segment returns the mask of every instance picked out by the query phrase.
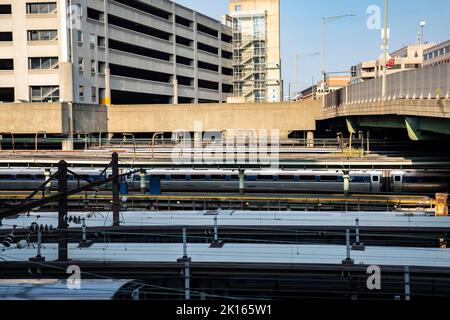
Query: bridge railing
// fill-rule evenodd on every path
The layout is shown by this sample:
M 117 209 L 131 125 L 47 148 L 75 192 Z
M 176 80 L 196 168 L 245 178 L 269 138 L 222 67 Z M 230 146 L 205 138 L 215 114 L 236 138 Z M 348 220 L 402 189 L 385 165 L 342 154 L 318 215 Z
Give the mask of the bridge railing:
M 387 76 L 387 83 L 386 100 L 411 99 L 450 99 L 450 63 L 427 67 L 392 74 Z M 333 108 L 355 104 L 364 104 L 382 101 L 382 78 L 378 78 L 360 83 L 351 85 L 331 93 L 325 97 L 325 108 Z

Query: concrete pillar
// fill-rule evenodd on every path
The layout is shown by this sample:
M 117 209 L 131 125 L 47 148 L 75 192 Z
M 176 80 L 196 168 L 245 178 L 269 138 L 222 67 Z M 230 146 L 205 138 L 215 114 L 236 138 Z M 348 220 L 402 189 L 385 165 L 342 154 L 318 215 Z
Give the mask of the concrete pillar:
M 145 193 L 146 191 L 146 174 L 143 170 L 140 174 L 140 191 L 141 193 Z
M 63 139 L 62 144 L 62 150 L 65 151 L 73 151 L 74 149 L 74 147 L 73 138 L 70 138 L 70 137 L 66 139 Z
M 245 170 L 239 170 L 239 191 L 240 195 L 244 195 L 245 191 Z
M 48 181 L 51 175 L 50 171 L 49 169 L 45 169 L 44 176 L 45 181 Z M 45 191 L 48 195 L 50 193 L 51 187 L 51 181 L 49 181 L 45 186 Z
M 343 175 L 344 182 L 344 186 L 343 188 L 344 194 L 347 198 L 349 196 L 350 182 L 350 178 L 349 173 L 348 171 L 344 171 L 344 177 Z
M 310 148 L 314 148 L 314 132 L 312 131 L 308 131 L 307 134 L 307 147 Z
M 176 74 L 173 81 L 173 104 L 177 104 L 179 103 L 178 100 L 178 82 L 176 78 Z
M 114 136 L 114 133 L 108 133 L 108 145 L 111 145 L 112 144 L 112 140 Z

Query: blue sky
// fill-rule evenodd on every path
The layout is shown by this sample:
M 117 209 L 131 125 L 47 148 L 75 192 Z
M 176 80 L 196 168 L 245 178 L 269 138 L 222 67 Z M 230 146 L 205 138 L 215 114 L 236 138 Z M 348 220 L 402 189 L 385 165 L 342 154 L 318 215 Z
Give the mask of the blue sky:
M 320 22 L 322 16 L 326 17 L 354 13 L 356 17 L 346 18 L 328 25 L 326 30 L 326 71 L 343 71 L 363 60 L 375 59 L 381 55 L 381 31 L 367 29 L 367 23 L 368 17 L 367 8 L 372 5 L 380 6 L 383 15 L 384 0 L 281 0 L 281 35 L 282 71 L 286 90 L 288 82 L 295 82 L 295 55 L 321 51 Z M 420 21 L 426 21 L 425 40 L 432 42 L 439 42 L 450 39 L 450 0 L 390 0 L 390 23 L 391 33 L 390 52 L 398 49 L 407 43 L 416 43 Z M 176 2 L 218 19 L 228 11 L 228 0 L 174 0 Z M 299 81 L 302 88 L 306 87 L 311 84 L 313 76 L 316 81 L 320 78 L 320 70 L 321 60 L 320 56 L 305 58 L 299 61 Z

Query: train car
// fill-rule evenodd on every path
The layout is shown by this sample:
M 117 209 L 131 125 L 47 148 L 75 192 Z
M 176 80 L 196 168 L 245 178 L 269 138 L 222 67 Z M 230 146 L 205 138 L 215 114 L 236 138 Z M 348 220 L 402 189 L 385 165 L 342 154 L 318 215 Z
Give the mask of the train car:
M 450 193 L 450 174 L 446 172 L 434 172 L 398 171 L 391 171 L 390 176 L 391 190 L 396 193 L 423 193 L 424 191 Z
M 245 187 L 248 192 L 274 193 L 285 192 L 285 193 L 308 192 L 314 193 L 321 192 L 325 193 L 338 192 L 342 192 L 344 185 L 344 178 L 342 172 L 334 171 L 310 171 L 306 170 L 296 171 L 270 170 L 247 170 L 245 173 Z M 227 170 L 185 170 L 181 171 L 167 170 L 150 170 L 146 174 L 160 176 L 162 191 L 174 192 L 181 191 L 204 192 L 220 191 L 223 192 L 235 192 L 239 187 L 239 176 L 237 171 Z M 381 192 L 381 172 L 350 172 L 350 192 Z M 139 190 L 140 186 L 140 176 L 136 174 L 129 180 L 132 190 Z
M 333 170 L 298 170 L 260 169 L 260 170 L 245 170 L 245 187 L 248 192 L 263 193 L 339 193 L 343 191 L 344 185 L 344 172 Z M 350 193 L 378 193 L 383 192 L 420 194 L 442 192 L 449 192 L 450 172 L 444 172 L 406 171 L 402 170 L 384 171 L 365 170 L 367 171 L 350 171 Z M 158 176 L 161 180 L 161 192 L 236 192 L 239 187 L 239 175 L 237 170 L 224 169 L 206 170 L 182 169 L 152 169 L 146 171 L 146 188 L 149 188 L 151 176 Z M 0 190 L 34 190 L 45 182 L 46 177 L 44 168 L 12 168 L 8 169 L 0 169 Z M 68 174 L 68 183 L 70 190 L 87 184 L 86 180 L 93 182 L 104 179 L 111 176 L 112 172 L 108 170 L 101 175 L 101 169 L 70 169 L 82 178 Z M 122 182 L 126 182 L 130 191 L 140 191 L 140 174 L 134 173 L 128 177 L 122 178 Z M 58 183 L 55 179 L 50 185 L 52 190 L 57 190 Z M 110 190 L 111 184 L 99 188 L 102 190 Z M 54 174 L 57 169 L 51 169 L 49 174 Z M 122 169 L 121 173 L 131 172 L 127 169 Z
M 0 299 L 3 300 L 90 300 L 115 300 L 132 299 L 132 292 L 126 287 L 133 283 L 129 280 L 100 279 L 83 279 L 80 288 L 76 290 L 71 290 L 67 284 L 67 280 L 49 279 L 0 279 Z

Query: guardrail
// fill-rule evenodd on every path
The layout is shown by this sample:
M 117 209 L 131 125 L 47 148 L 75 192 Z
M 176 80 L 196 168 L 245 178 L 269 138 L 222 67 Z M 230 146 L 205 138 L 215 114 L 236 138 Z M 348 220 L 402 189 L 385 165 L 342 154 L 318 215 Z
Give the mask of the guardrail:
M 386 98 L 382 100 L 382 78 L 373 79 L 346 87 L 330 93 L 325 98 L 325 109 L 340 107 L 348 105 L 374 103 L 386 101 L 401 100 L 412 100 L 416 99 L 425 100 L 439 100 L 450 99 L 450 64 L 442 64 L 442 65 L 426 67 L 397 73 L 387 76 L 387 87 Z

